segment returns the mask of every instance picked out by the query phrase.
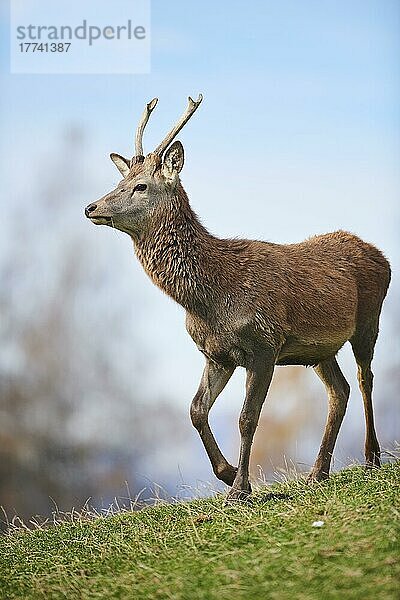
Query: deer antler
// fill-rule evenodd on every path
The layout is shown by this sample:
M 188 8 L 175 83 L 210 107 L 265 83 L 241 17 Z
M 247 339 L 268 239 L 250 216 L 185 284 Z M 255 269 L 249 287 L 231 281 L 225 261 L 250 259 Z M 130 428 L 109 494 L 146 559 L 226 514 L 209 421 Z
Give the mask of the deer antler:
M 143 157 L 143 145 L 142 141 L 143 133 L 149 119 L 151 113 L 154 109 L 158 102 L 158 98 L 154 98 L 147 104 L 137 127 L 135 138 L 135 152 L 136 156 L 135 158 L 139 157 Z
M 173 128 L 167 135 L 161 143 L 156 148 L 155 152 L 161 157 L 163 153 L 190 118 L 197 109 L 203 99 L 202 94 L 199 94 L 197 101 L 194 101 L 190 96 L 188 99 L 188 106 L 185 112 Z

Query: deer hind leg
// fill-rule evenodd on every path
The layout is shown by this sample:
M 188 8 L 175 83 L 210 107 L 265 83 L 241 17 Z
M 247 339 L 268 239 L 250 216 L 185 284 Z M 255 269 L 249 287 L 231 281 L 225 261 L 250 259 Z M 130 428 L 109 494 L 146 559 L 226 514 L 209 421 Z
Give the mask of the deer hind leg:
M 373 375 L 371 368 L 371 364 L 378 332 L 378 325 L 374 324 L 364 328 L 362 332 L 357 332 L 350 341 L 352 346 L 358 369 L 358 382 L 363 399 L 366 425 L 365 449 L 366 467 L 380 467 L 380 448 L 375 429 L 372 399 Z
M 251 492 L 251 488 L 249 482 L 249 469 L 250 453 L 255 431 L 258 423 L 260 413 L 272 378 L 274 367 L 274 360 L 270 359 L 266 361 L 264 356 L 264 360 L 256 361 L 252 368 L 247 370 L 246 391 L 246 396 L 239 420 L 239 427 L 241 438 L 240 454 L 237 472 L 233 485 L 227 497 L 226 502 L 245 501 Z
M 328 394 L 328 415 L 324 433 L 319 452 L 312 470 L 308 478 L 308 482 L 320 481 L 329 477 L 330 464 L 338 433 L 345 413 L 350 392 L 350 387 L 340 369 L 335 357 L 333 357 L 318 364 L 314 369 L 317 374 L 324 384 Z
M 225 387 L 230 378 L 234 372 L 234 368 L 228 369 L 210 361 L 207 359 L 202 378 L 197 392 L 192 402 L 190 410 L 191 419 L 194 426 L 198 431 L 212 465 L 213 471 L 217 477 L 228 485 L 232 485 L 236 475 L 237 469 L 229 464 L 219 448 L 210 428 L 208 421 L 208 414 L 216 399 Z

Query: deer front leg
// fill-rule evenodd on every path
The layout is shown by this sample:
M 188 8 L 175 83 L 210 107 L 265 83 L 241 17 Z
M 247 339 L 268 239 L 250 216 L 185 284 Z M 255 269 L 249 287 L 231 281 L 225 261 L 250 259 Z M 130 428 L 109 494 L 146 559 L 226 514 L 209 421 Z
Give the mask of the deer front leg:
M 192 402 L 190 412 L 192 423 L 199 433 L 211 463 L 214 472 L 217 477 L 228 485 L 232 485 L 236 475 L 237 469 L 228 463 L 219 448 L 213 435 L 208 422 L 208 414 L 217 397 L 222 391 L 226 385 L 234 371 L 234 368 L 227 368 L 210 361 L 206 358 L 206 364 L 198 390 Z
M 246 500 L 251 492 L 249 481 L 249 465 L 251 448 L 260 413 L 272 378 L 274 367 L 274 360 L 272 355 L 267 357 L 265 355 L 259 359 L 254 361 L 252 368 L 247 369 L 246 392 L 246 396 L 239 420 L 239 428 L 241 436 L 241 441 L 239 461 L 237 472 L 233 485 L 226 499 L 227 503 Z

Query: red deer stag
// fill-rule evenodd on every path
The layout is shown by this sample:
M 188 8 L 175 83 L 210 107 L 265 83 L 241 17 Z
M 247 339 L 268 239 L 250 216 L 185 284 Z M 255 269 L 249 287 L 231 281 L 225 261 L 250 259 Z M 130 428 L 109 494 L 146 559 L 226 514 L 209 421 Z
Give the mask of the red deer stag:
M 371 395 L 373 377 L 371 366 L 382 304 L 390 282 L 390 266 L 378 248 L 343 230 L 316 236 L 300 243 L 284 245 L 244 239 L 221 239 L 210 234 L 195 215 L 179 178 L 184 162 L 184 151 L 181 143 L 173 140 L 202 102 L 201 94 L 196 102 L 190 98 L 186 111 L 154 152 L 143 155 L 142 136 L 150 115 L 158 102 L 155 98 L 146 106 L 136 132 L 134 157 L 130 160 L 113 153 L 110 157 L 124 178 L 115 189 L 85 209 L 86 216 L 95 224 L 115 227 L 131 236 L 137 257 L 152 281 L 186 309 L 186 329 L 207 360 L 201 381 L 191 405 L 191 419 L 202 440 L 216 476 L 231 487 L 226 501 L 245 500 L 251 492 L 248 473 L 251 447 L 259 417 L 271 380 L 275 365 L 311 365 L 326 387 L 329 405 L 326 426 L 319 452 L 308 481 L 319 481 L 328 477 L 333 449 L 345 412 L 349 394 L 349 386 L 339 367 L 335 356 L 346 341 L 350 341 L 358 367 L 358 380 L 364 403 L 366 424 L 365 457 L 368 466 L 380 466 L 380 449 L 375 430 Z M 208 413 L 238 365 L 244 367 L 247 373 L 245 398 L 239 421 L 241 440 L 238 468 L 232 466 L 220 451 L 209 425 Z

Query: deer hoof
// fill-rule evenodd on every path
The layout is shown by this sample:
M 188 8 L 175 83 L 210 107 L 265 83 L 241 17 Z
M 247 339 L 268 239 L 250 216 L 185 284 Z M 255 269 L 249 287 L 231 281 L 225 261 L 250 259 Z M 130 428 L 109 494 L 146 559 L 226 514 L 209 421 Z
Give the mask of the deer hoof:
M 367 461 L 365 465 L 365 469 L 368 470 L 376 469 L 381 467 L 381 463 L 379 458 L 376 456 L 372 459 Z
M 231 465 L 225 465 L 221 468 L 217 469 L 218 470 L 214 472 L 218 479 L 219 479 L 229 486 L 232 486 L 236 476 L 237 472 L 237 468 L 236 468 Z
M 374 450 L 368 449 L 366 452 L 366 469 L 380 468 L 381 464 L 380 457 L 380 453 L 379 446 L 377 450 L 372 449 Z
M 308 476 L 306 482 L 309 485 L 313 485 L 317 483 L 321 482 L 329 478 L 329 473 L 328 473 L 324 471 L 319 471 L 315 472 L 311 472 Z
M 225 500 L 225 505 L 238 504 L 242 503 L 243 504 L 252 504 L 251 491 L 251 487 L 249 483 L 249 489 L 245 490 L 238 489 L 232 488 L 229 492 Z

